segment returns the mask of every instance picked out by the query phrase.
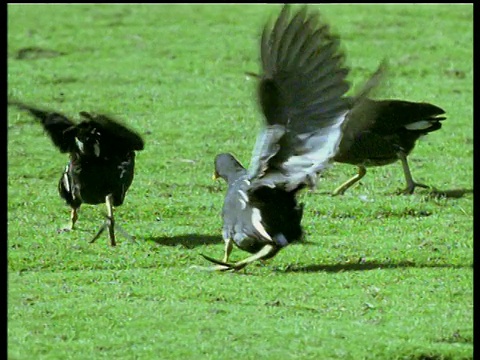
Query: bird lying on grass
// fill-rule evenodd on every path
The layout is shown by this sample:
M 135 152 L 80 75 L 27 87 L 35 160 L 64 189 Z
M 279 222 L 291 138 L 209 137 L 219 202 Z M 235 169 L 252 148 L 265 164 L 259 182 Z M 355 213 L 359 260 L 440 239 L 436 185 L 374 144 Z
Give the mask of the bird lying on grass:
M 42 110 L 17 101 L 9 101 L 9 105 L 13 105 L 20 109 L 25 110 L 38 119 L 56 147 L 63 153 L 69 153 L 70 160 L 63 173 L 58 184 L 59 194 L 71 208 L 71 228 L 63 230 L 73 230 L 78 217 L 78 211 L 82 203 L 96 205 L 104 202 L 107 207 L 107 216 L 105 222 L 91 241 L 94 242 L 108 227 L 111 245 L 116 246 L 114 226 L 126 237 L 133 240 L 125 231 L 114 222 L 113 207 L 123 205 L 126 193 L 134 179 L 135 151 L 144 150 L 144 141 L 139 135 L 118 122 L 104 115 L 96 115 L 85 112 L 79 112 L 83 120 L 77 124 L 60 113 Z
M 340 38 L 331 34 L 329 26 L 317 12 L 309 13 L 304 6 L 290 17 L 290 7 L 286 4 L 272 27 L 267 23 L 262 34 L 260 48 L 263 73 L 260 78 L 258 91 L 259 101 L 265 120 L 265 125 L 257 139 L 248 171 L 231 153 L 218 154 L 215 159 L 215 176 L 222 178 L 229 184 L 222 211 L 225 252 L 222 262 L 203 255 L 208 260 L 217 265 L 200 269 L 209 270 L 238 270 L 255 261 L 271 258 L 287 245 L 302 238 L 301 222 L 303 213 L 303 205 L 297 203 L 296 196 L 301 189 L 315 186 L 318 174 L 324 170 L 335 155 L 342 136 L 341 128 L 351 102 L 343 95 L 350 89 L 346 78 L 350 70 L 344 66 L 344 55 L 339 49 Z M 227 263 L 234 244 L 253 255 L 236 263 Z M 362 95 L 357 98 L 361 102 Z
M 429 188 L 429 186 L 414 181 L 407 161 L 407 157 L 413 149 L 417 140 L 428 133 L 441 129 L 441 121 L 447 119 L 442 115 L 446 112 L 439 107 L 428 103 L 414 102 L 399 100 L 380 100 L 366 99 L 360 104 L 356 104 L 349 113 L 343 129 L 343 137 L 340 143 L 339 150 L 334 158 L 335 162 L 352 164 L 358 166 L 358 174 L 347 181 L 334 190 L 332 195 L 341 195 L 350 187 L 361 179 L 366 173 L 366 167 L 383 166 L 401 160 L 406 183 L 406 188 L 400 192 L 406 194 L 413 194 L 415 187 Z M 361 130 L 356 126 L 361 122 Z

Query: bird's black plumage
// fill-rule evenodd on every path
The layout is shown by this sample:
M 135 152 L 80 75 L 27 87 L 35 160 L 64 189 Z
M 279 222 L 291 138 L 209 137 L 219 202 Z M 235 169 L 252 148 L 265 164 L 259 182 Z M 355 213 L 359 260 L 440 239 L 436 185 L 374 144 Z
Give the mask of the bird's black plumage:
M 342 136 L 341 127 L 351 102 L 344 94 L 349 90 L 349 84 L 346 80 L 349 70 L 344 64 L 344 55 L 340 48 L 339 38 L 330 32 L 330 27 L 317 12 L 309 12 L 306 7 L 302 7 L 290 16 L 290 6 L 285 5 L 273 26 L 267 23 L 262 34 L 260 44 L 262 70 L 258 90 L 259 104 L 265 119 L 263 128 L 257 138 L 249 168 L 245 169 L 233 155 L 224 152 L 215 158 L 215 175 L 224 179 L 229 184 L 222 211 L 225 254 L 222 262 L 205 256 L 209 260 L 217 264 L 213 270 L 237 270 L 254 261 L 272 257 L 282 248 L 302 237 L 302 224 L 303 206 L 297 203 L 296 196 L 302 188 L 316 184 L 318 174 L 326 168 L 335 154 Z M 254 255 L 234 264 L 229 264 L 228 260 L 233 244 Z
M 334 158 L 335 162 L 352 164 L 358 166 L 359 170 L 358 174 L 340 186 L 334 191 L 334 195 L 342 194 L 351 186 L 365 175 L 367 167 L 386 165 L 401 160 L 407 185 L 403 193 L 412 194 L 416 186 L 427 187 L 426 185 L 413 181 L 407 161 L 407 157 L 414 148 L 417 140 L 422 136 L 441 128 L 441 121 L 445 119 L 445 111 L 438 106 L 428 103 L 399 100 L 376 100 L 368 98 L 352 106 L 343 127 L 343 136 L 337 153 Z
M 77 212 L 82 203 L 95 205 L 106 202 L 108 212 L 107 221 L 97 234 L 92 241 L 96 239 L 108 225 L 112 245 L 115 245 L 113 211 L 112 207 L 122 205 L 127 191 L 131 185 L 134 177 L 136 151 L 144 150 L 144 142 L 140 135 L 119 122 L 105 115 L 80 112 L 83 121 L 76 123 L 60 113 L 36 108 L 18 101 L 9 101 L 9 105 L 13 105 L 28 112 L 38 119 L 55 146 L 63 153 L 69 153 L 70 159 L 58 183 L 58 190 L 60 195 L 72 209 L 71 222 L 72 230 L 78 217 Z
M 284 246 L 301 238 L 303 233 L 301 226 L 301 222 L 303 211 L 303 205 L 296 203 L 296 193 L 302 188 L 300 186 L 290 191 L 286 191 L 280 187 L 269 187 L 263 186 L 252 190 L 251 185 L 247 171 L 231 153 L 218 154 L 215 160 L 215 175 L 224 179 L 229 185 L 222 210 L 223 226 L 223 239 L 232 239 L 240 249 L 256 255 L 264 246 L 274 242 L 278 245 L 270 252 L 268 257 L 272 257 Z

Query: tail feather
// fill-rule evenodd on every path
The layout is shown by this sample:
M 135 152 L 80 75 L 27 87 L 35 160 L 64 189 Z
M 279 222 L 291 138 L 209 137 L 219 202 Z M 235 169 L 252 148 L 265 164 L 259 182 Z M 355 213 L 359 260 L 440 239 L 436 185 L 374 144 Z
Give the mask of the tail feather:
M 442 127 L 441 121 L 446 119 L 446 116 L 441 116 L 445 114 L 445 112 L 443 109 L 435 105 L 428 103 L 410 103 L 407 105 L 415 109 L 415 111 L 412 111 L 412 121 L 404 125 L 404 128 L 410 131 L 419 132 L 424 134 L 438 130 Z

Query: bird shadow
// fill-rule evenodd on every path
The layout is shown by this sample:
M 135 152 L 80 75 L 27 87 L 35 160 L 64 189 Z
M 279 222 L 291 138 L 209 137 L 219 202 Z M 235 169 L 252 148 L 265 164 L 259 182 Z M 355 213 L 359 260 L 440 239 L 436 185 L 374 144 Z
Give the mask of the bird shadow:
M 426 195 L 431 198 L 448 198 L 457 199 L 461 198 L 467 194 L 473 194 L 473 187 L 472 189 L 460 188 L 456 189 L 444 190 L 437 189 L 432 187 L 425 195 Z
M 284 268 L 276 268 L 275 272 L 292 273 L 312 273 L 321 272 L 334 273 L 350 271 L 362 271 L 386 269 L 407 268 L 457 268 L 455 269 L 464 268 L 473 268 L 473 264 L 465 265 L 441 264 L 416 263 L 411 261 L 390 262 L 386 262 L 366 261 L 368 262 L 356 263 L 332 264 L 315 264 L 303 266 L 289 265 Z
M 182 235 L 169 236 L 151 237 L 146 237 L 145 240 L 148 241 L 153 241 L 159 245 L 166 246 L 177 246 L 179 245 L 189 249 L 194 248 L 200 246 L 218 244 L 223 244 L 223 238 L 219 235 L 195 234 L 184 234 Z
M 153 237 L 153 236 L 145 238 L 145 241 L 153 241 L 159 245 L 166 246 L 177 246 L 179 245 L 191 249 L 199 246 L 220 244 L 224 244 L 223 238 L 219 235 L 195 234 L 182 234 L 184 235 L 167 236 Z M 295 242 L 290 245 L 314 245 L 319 246 L 318 243 L 302 239 Z
M 429 198 L 438 199 L 443 198 L 454 199 L 458 199 L 463 197 L 467 194 L 473 194 L 474 190 L 473 189 L 461 188 L 444 190 L 438 189 L 434 187 L 429 188 L 431 189 L 425 189 L 422 191 L 417 191 L 416 194 L 425 196 Z M 333 196 L 331 191 L 316 191 L 311 193 L 315 195 L 322 195 Z M 384 195 L 403 195 L 401 191 L 397 191 L 393 193 L 387 193 Z

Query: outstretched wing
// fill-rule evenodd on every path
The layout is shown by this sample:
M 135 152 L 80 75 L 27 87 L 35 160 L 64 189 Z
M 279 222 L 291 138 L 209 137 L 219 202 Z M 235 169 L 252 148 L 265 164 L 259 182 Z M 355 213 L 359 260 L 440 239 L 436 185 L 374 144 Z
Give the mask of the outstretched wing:
M 15 100 L 9 100 L 7 105 L 12 105 L 22 110 L 26 110 L 32 115 L 39 120 L 55 146 L 63 153 L 71 152 L 75 148 L 75 131 L 69 131 L 75 129 L 76 124 L 65 116 L 59 113 L 39 109 Z
M 341 138 L 341 127 L 350 102 L 344 95 L 350 88 L 346 80 L 349 70 L 344 64 L 344 54 L 339 50 L 340 41 L 338 37 L 331 34 L 329 26 L 317 12 L 308 12 L 306 7 L 302 7 L 291 17 L 289 5 L 285 5 L 272 28 L 269 23 L 265 26 L 261 39 L 261 59 L 263 70 L 259 86 L 259 100 L 265 119 L 266 125 L 259 135 L 253 153 L 249 173 L 253 188 L 264 186 L 274 187 L 281 186 L 288 190 L 294 189 L 303 184 L 314 185 L 317 172 L 325 168 L 335 153 Z
M 102 145 L 109 149 L 118 149 L 118 148 L 130 150 L 135 150 L 139 151 L 144 149 L 144 141 L 140 135 L 123 124 L 121 122 L 103 114 L 93 114 L 83 111 L 79 114 L 88 121 L 92 125 L 97 127 L 102 134 Z

